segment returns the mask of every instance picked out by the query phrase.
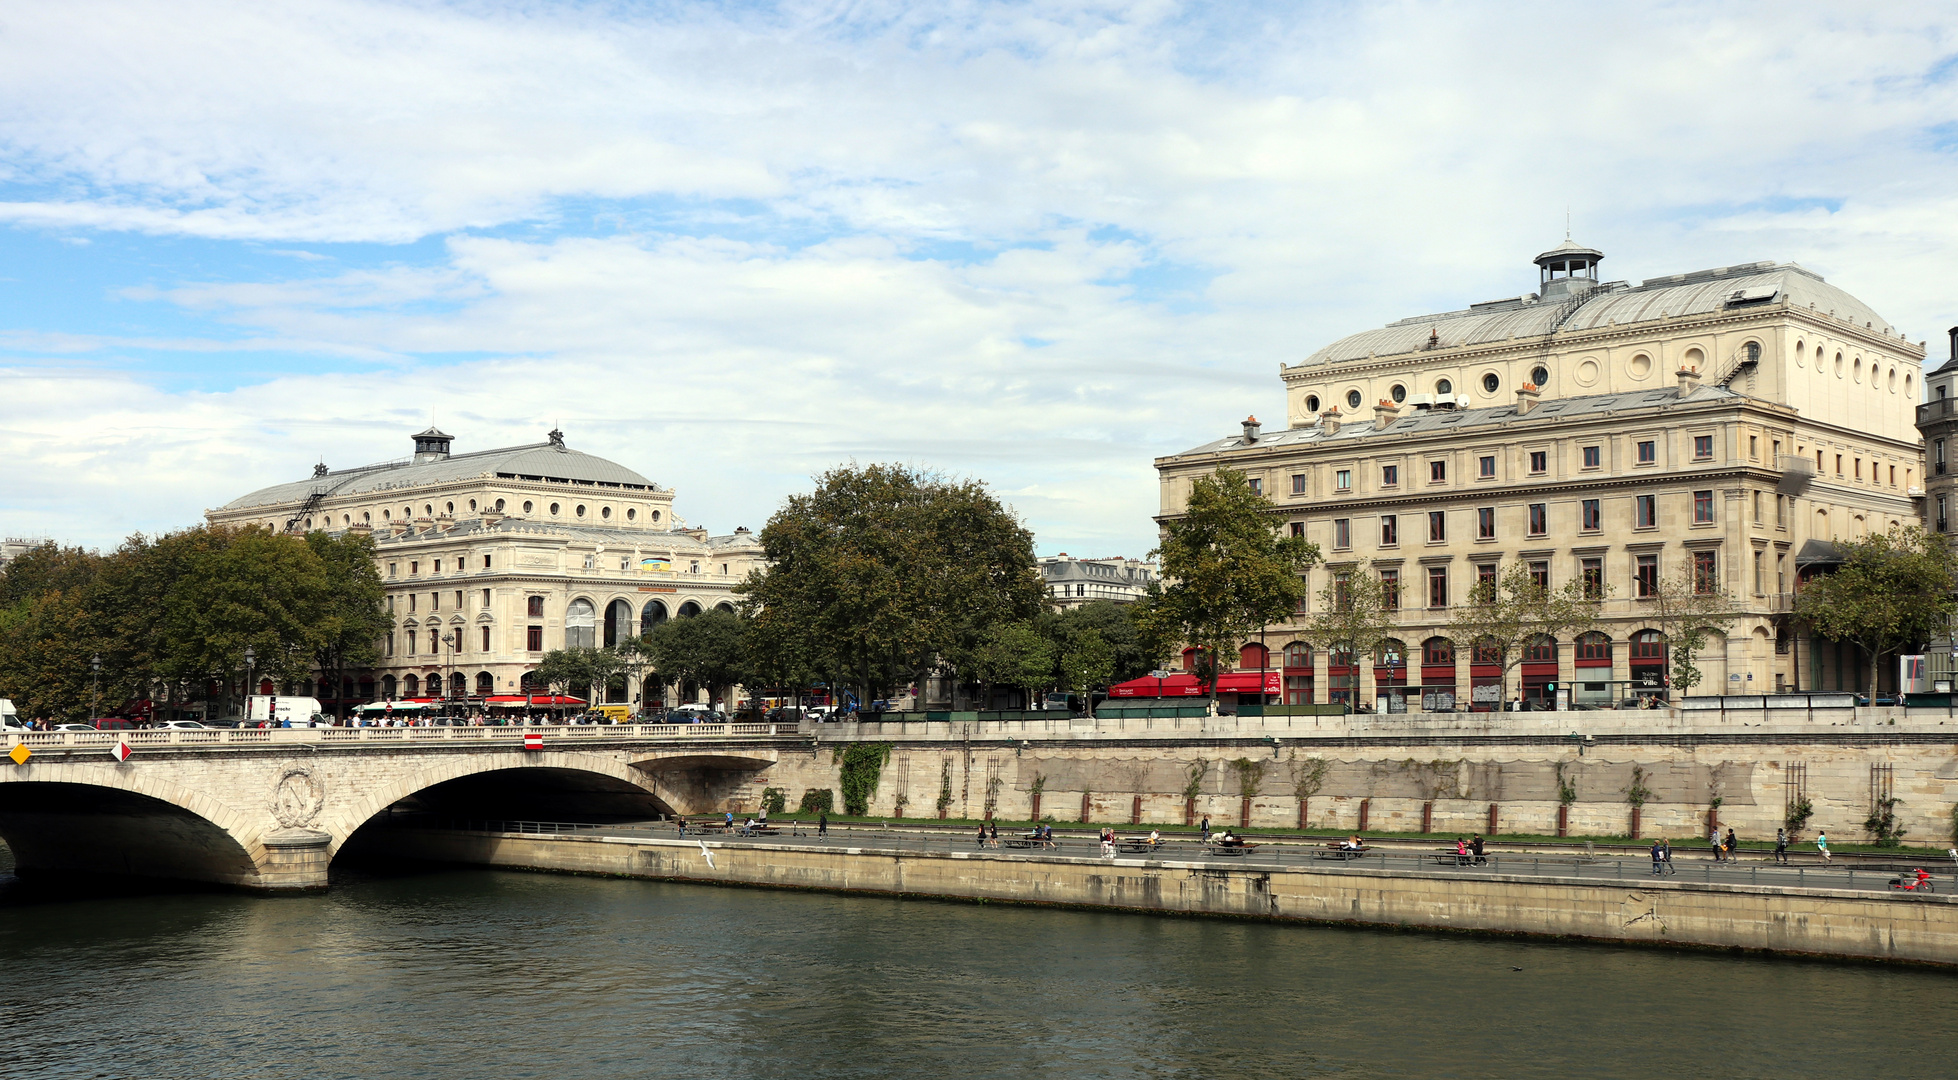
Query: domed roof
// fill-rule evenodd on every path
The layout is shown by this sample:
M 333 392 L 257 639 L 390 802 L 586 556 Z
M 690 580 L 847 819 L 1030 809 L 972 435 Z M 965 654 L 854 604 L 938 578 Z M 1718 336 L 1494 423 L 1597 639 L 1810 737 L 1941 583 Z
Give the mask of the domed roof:
M 657 486 L 642 475 L 612 461 L 574 450 L 557 439 L 543 443 L 405 462 L 394 462 L 346 470 L 329 470 L 308 479 L 269 486 L 227 503 L 221 509 L 234 510 L 302 501 L 316 493 L 327 497 L 374 494 L 390 490 L 472 479 L 502 478 L 576 483 L 631 490 L 657 490 Z

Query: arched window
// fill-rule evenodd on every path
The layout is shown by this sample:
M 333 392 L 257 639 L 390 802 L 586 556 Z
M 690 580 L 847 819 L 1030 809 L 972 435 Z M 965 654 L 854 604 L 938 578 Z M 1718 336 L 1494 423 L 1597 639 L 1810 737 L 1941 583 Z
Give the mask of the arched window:
M 427 696 L 439 698 L 443 695 L 443 683 L 441 674 L 431 674 L 427 676 L 425 688 Z
M 1479 665 L 1491 665 L 1503 663 L 1505 650 L 1502 643 L 1490 637 L 1482 637 L 1475 641 L 1472 651 L 1472 663 Z
M 1601 666 L 1608 666 L 1610 662 L 1611 639 L 1601 632 L 1593 631 L 1580 636 L 1575 643 L 1575 662 L 1580 665 Z
M 1386 638 L 1381 641 L 1375 653 L 1375 665 L 1382 667 L 1405 667 L 1407 661 L 1405 644 L 1397 638 Z
M 1652 629 L 1636 632 L 1631 639 L 1630 658 L 1636 661 L 1663 661 L 1665 657 L 1664 635 L 1659 631 Z
M 534 670 L 524 672 L 519 678 L 519 690 L 526 694 L 541 693 L 544 689 Z
M 404 677 L 402 681 L 402 697 L 407 698 L 419 697 L 419 684 L 417 676 L 410 674 Z
M 1309 669 L 1311 665 L 1311 648 L 1309 644 L 1301 642 L 1294 642 L 1285 646 L 1283 655 L 1285 668 Z
M 1351 643 L 1335 643 L 1329 647 L 1329 666 L 1335 668 L 1350 668 L 1355 666 L 1355 656 Z
M 1249 643 L 1242 646 L 1240 653 L 1240 668 L 1244 670 L 1254 670 L 1269 667 L 1269 659 L 1268 650 L 1262 645 L 1258 643 Z
M 596 610 L 590 599 L 575 599 L 568 605 L 565 618 L 565 648 L 595 648 L 596 632 Z
M 486 671 L 477 673 L 476 680 L 476 695 L 480 697 L 490 696 L 494 691 L 494 678 L 491 673 Z
M 702 610 L 698 603 L 690 600 L 682 604 L 678 612 L 679 616 L 684 618 L 698 616 Z
M 1554 662 L 1556 658 L 1556 643 L 1554 639 L 1546 635 L 1540 635 L 1531 640 L 1525 647 L 1523 658 L 1525 662 Z
M 605 647 L 612 647 L 633 637 L 633 614 L 632 605 L 627 601 L 621 599 L 612 601 L 608 606 L 603 638 Z
M 726 601 L 718 603 L 714 610 L 730 614 L 735 614 L 736 610 L 733 604 Z
M 397 689 L 397 679 L 393 674 L 383 675 L 381 682 L 381 694 L 384 699 L 394 699 Z
M 1450 665 L 1455 663 L 1454 647 L 1452 641 L 1444 637 L 1435 637 L 1426 640 L 1423 644 L 1423 664 L 1435 666 Z
M 658 600 L 651 600 L 643 607 L 640 618 L 640 635 L 650 634 L 655 627 L 667 621 L 669 614 L 665 604 Z

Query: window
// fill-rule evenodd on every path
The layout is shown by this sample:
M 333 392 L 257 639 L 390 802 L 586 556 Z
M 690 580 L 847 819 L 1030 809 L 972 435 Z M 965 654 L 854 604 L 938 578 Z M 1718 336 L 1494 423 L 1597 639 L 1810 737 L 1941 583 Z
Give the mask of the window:
M 483 569 L 487 570 L 491 568 L 492 564 L 492 556 L 486 554 L 483 557 Z
M 405 648 L 405 654 L 411 656 L 415 655 L 418 637 L 418 632 L 411 630 L 404 632 L 403 637 Z
M 1547 367 L 1539 365 L 1534 367 L 1531 372 L 1531 380 L 1535 387 L 1541 389 L 1547 385 L 1549 374 Z
M 481 607 L 486 610 L 490 607 L 491 601 L 491 592 L 488 588 L 481 591 Z
M 1380 546 L 1395 546 L 1398 542 L 1398 520 L 1396 515 L 1385 515 L 1380 518 Z
M 1550 576 L 1549 565 L 1547 561 L 1534 561 L 1529 564 L 1529 572 L 1533 585 L 1538 589 L 1548 592 L 1550 588 Z
M 1762 493 L 1758 490 L 1751 493 L 1752 509 L 1752 520 L 1756 526 L 1763 524 Z
M 1641 495 L 1635 497 L 1635 528 L 1651 528 L 1656 527 L 1656 495 Z
M 1477 508 L 1477 539 L 1495 539 L 1495 509 L 1490 507 Z
M 1304 403 L 1305 409 L 1308 413 L 1315 414 L 1319 413 L 1320 409 L 1320 399 L 1315 395 L 1308 395 L 1305 399 Z
M 1713 456 L 1713 437 L 1709 435 L 1699 435 L 1694 437 L 1694 460 L 1710 460 Z M 1653 459 L 1644 456 L 1644 448 L 1652 444 L 1642 442 L 1640 462 L 1644 463 Z
M 481 651 L 486 653 L 490 651 L 491 647 L 491 628 L 486 625 L 480 627 L 481 641 Z
M 1384 569 L 1380 572 L 1383 606 L 1388 610 L 1399 610 L 1400 606 L 1399 581 L 1399 569 Z
M 589 553 L 584 556 L 583 564 L 583 568 L 589 570 L 596 568 L 596 553 Z M 1255 495 L 1255 487 L 1253 490 Z
M 1718 591 L 1717 551 L 1695 551 L 1693 555 L 1693 585 L 1695 593 L 1703 595 Z
M 456 610 L 461 611 L 465 605 L 464 594 L 464 590 L 456 590 L 454 596 L 455 606 Z
M 1430 511 L 1428 515 L 1428 533 L 1430 542 L 1444 542 L 1446 538 L 1445 511 Z
M 1889 486 L 1896 487 L 1896 468 L 1893 464 L 1888 467 L 1888 482 Z
M 1860 457 L 1853 459 L 1853 478 L 1859 481 L 1861 481 L 1863 472 L 1861 467 L 1862 463 Z
M 1430 461 L 1430 478 L 1433 483 L 1445 482 L 1447 478 L 1446 460 Z
M 1398 487 L 1398 465 L 1384 465 L 1382 469 L 1382 476 L 1381 483 L 1383 487 Z
M 1749 456 L 1750 460 L 1758 460 L 1758 437 L 1750 435 L 1748 440 L 1749 448 Z
M 1601 529 L 1601 504 L 1599 499 L 1586 499 L 1581 502 L 1581 529 L 1585 531 L 1595 531 Z
M 1297 495 L 1303 495 L 1307 493 L 1307 478 L 1306 474 L 1293 474 L 1291 477 L 1291 486 L 1292 494 Z
M 1775 524 L 1778 529 L 1786 529 L 1786 508 L 1791 501 L 1792 497 L 1785 501 L 1783 496 L 1777 494 L 1775 498 L 1776 518 Z
M 1479 478 L 1493 478 L 1496 474 L 1496 457 L 1484 455 L 1479 458 L 1478 469 Z
M 1452 643 L 1448 638 L 1437 637 L 1428 639 L 1423 646 L 1423 665 L 1437 666 L 1454 665 L 1455 659 Z
M 1713 492 L 1709 490 L 1698 490 L 1693 493 L 1694 503 L 1694 514 L 1693 521 L 1697 524 L 1713 523 L 1714 519 L 1714 511 Z
M 1658 585 L 1657 555 L 1640 555 L 1636 557 L 1634 591 L 1635 596 L 1642 598 L 1649 598 L 1657 595 Z
M 1453 392 L 1452 381 L 1446 378 L 1437 379 L 1435 386 L 1435 392 L 1440 395 L 1451 395 Z
M 1547 451 L 1532 451 L 1529 455 L 1529 469 L 1532 474 L 1542 474 L 1547 472 Z
M 1835 472 L 1837 476 L 1843 476 L 1843 455 L 1837 454 L 1835 457 Z
M 1303 537 L 1305 534 L 1305 527 L 1303 522 L 1297 521 L 1290 522 L 1290 535 L 1294 537 Z
M 1602 599 L 1604 594 L 1604 577 L 1601 557 L 1586 557 L 1581 560 L 1580 570 L 1583 593 L 1587 599 Z
M 1350 574 L 1346 572 L 1338 572 L 1334 574 L 1333 589 L 1333 605 L 1335 611 L 1343 612 L 1351 610 L 1352 604 Z
M 1637 463 L 1642 464 L 1653 464 L 1657 462 L 1656 447 L 1656 441 L 1650 440 L 1644 440 L 1637 443 Z
M 1349 519 L 1341 518 L 1332 520 L 1333 532 L 1333 547 L 1337 549 L 1345 549 L 1351 546 L 1350 536 Z
M 432 573 L 437 574 L 442 573 L 442 560 L 438 558 L 433 561 Z
M 418 594 L 407 594 L 408 606 L 408 613 L 412 614 L 417 611 L 417 606 Z
M 1936 439 L 1933 444 L 1933 456 L 1934 470 L 1939 476 L 1947 473 L 1945 439 Z
M 388 577 L 393 578 L 397 577 L 397 563 L 388 563 Z
M 1940 533 L 1947 532 L 1947 496 L 1939 495 L 1936 499 L 1935 530 Z
M 1350 470 L 1342 469 L 1335 472 L 1335 490 L 1342 492 L 1350 491 L 1352 487 L 1352 475 Z
M 1350 408 L 1357 409 L 1361 406 L 1363 399 L 1361 392 L 1357 389 L 1349 390 L 1346 398 Z
M 1601 448 L 1597 446 L 1587 446 L 1582 448 L 1582 455 L 1583 469 L 1598 469 L 1601 465 Z
M 1428 568 L 1428 607 L 1433 608 L 1446 608 L 1448 593 L 1447 571 L 1446 567 L 1437 566 Z
M 533 625 L 527 627 L 526 649 L 530 652 L 542 652 L 544 647 L 544 630 L 542 626 Z
M 386 597 L 387 609 L 391 613 L 396 609 L 396 596 L 390 595 Z
M 1397 404 L 1404 402 L 1406 398 L 1407 392 L 1405 385 L 1397 383 L 1390 388 L 1390 397 Z
M 1548 533 L 1547 513 L 1547 504 L 1538 503 L 1528 505 L 1529 536 L 1542 536 Z
M 1766 593 L 1765 564 L 1765 552 L 1760 550 L 1753 551 L 1753 587 L 1755 594 L 1760 595 Z
M 1248 481 L 1249 488 L 1254 495 L 1262 495 L 1262 478 L 1250 478 Z
M 544 606 L 545 598 L 541 596 L 529 596 L 527 600 L 527 613 L 530 618 L 542 618 L 544 614 Z
M 1478 596 L 1494 597 L 1497 587 L 1498 569 L 1495 563 L 1485 563 L 1476 565 L 1476 582 L 1475 589 Z
M 391 633 L 384 638 L 384 656 L 391 657 L 395 655 L 395 636 Z
M 1634 635 L 1631 643 L 1630 654 L 1632 659 L 1661 660 L 1665 658 L 1664 636 L 1658 630 L 1643 630 Z
M 1786 553 L 1777 552 L 1776 569 L 1776 593 L 1786 593 L 1787 589 L 1786 576 Z
M 441 594 L 439 592 L 431 593 L 431 611 L 440 611 Z
M 409 572 L 411 576 L 418 575 L 419 569 L 419 561 L 411 561 Z
M 1485 393 L 1492 394 L 1496 393 L 1500 386 L 1500 378 L 1494 373 L 1488 373 L 1483 376 L 1482 382 L 1482 386 Z
M 1576 641 L 1574 659 L 1593 661 L 1609 661 L 1611 640 L 1604 634 L 1593 631 L 1580 636 Z
M 1556 641 L 1548 636 L 1538 636 L 1526 643 L 1523 650 L 1523 660 L 1530 662 L 1550 662 L 1556 659 Z

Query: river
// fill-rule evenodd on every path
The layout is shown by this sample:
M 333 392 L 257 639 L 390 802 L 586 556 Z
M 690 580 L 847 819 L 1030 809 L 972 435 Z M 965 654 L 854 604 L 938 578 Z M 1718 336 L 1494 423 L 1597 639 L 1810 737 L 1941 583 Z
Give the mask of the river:
M 324 896 L 270 899 L 217 892 L 59 893 L 0 874 L 0 1057 L 7 1077 L 583 1078 L 1374 1077 L 1948 1077 L 1958 1072 L 1958 976 L 1929 970 L 1256 923 L 784 892 L 501 872 L 447 871 L 349 876 Z

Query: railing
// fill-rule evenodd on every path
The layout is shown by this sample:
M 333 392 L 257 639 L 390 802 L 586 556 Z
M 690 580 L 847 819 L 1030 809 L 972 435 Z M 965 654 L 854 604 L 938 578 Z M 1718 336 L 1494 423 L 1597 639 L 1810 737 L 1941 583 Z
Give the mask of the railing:
M 8 730 L 0 745 L 23 744 L 31 750 L 46 748 L 77 748 L 106 749 L 120 742 L 133 747 L 246 747 L 300 744 L 397 744 L 445 742 L 520 743 L 526 735 L 541 734 L 547 742 L 637 740 L 689 741 L 698 739 L 765 738 L 795 734 L 794 725 L 750 724 L 647 724 L 629 725 L 364 727 L 199 729 L 149 729 L 61 732 L 25 732 Z

